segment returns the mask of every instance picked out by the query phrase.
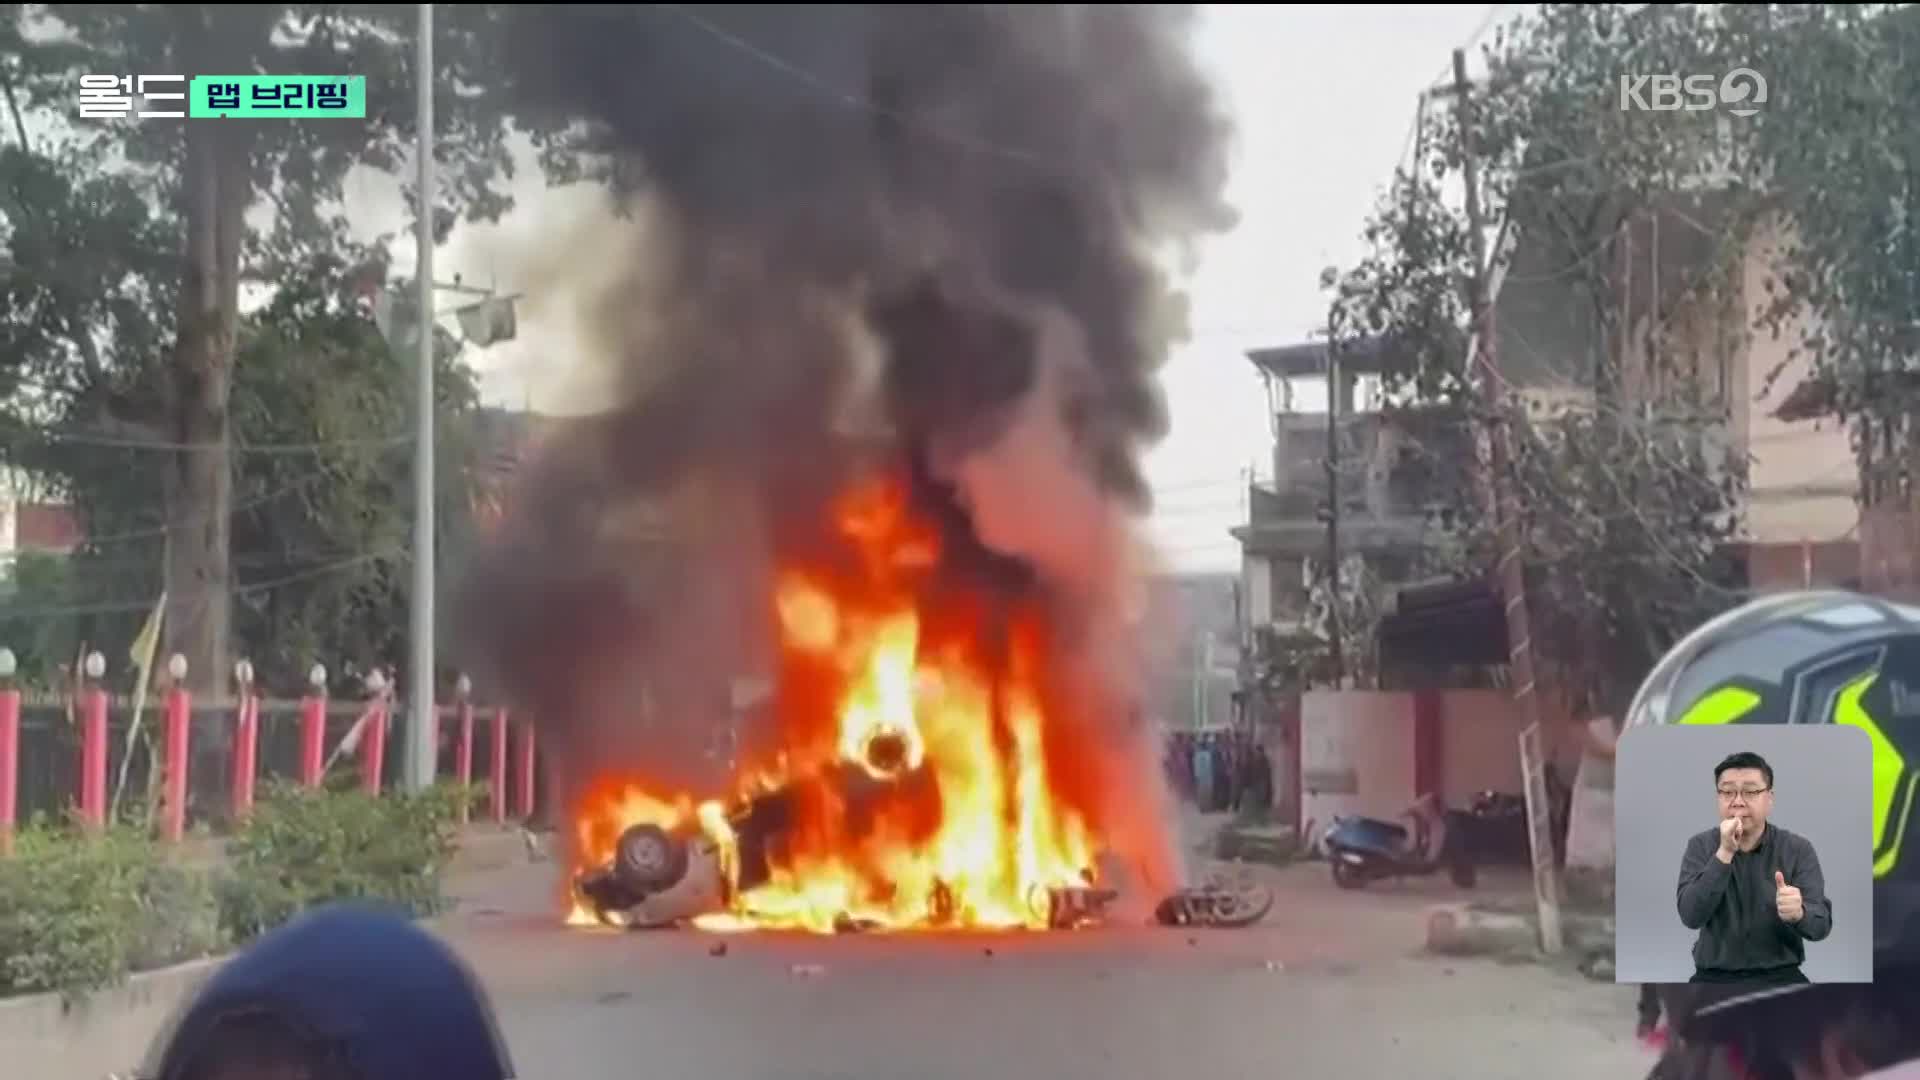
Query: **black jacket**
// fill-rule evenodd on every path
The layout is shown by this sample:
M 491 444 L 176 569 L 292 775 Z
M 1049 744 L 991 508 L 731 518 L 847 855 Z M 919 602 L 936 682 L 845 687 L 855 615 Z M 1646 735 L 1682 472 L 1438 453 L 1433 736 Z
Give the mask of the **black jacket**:
M 1697 968 L 1727 971 L 1757 970 L 1802 964 L 1805 957 L 1804 942 L 1826 939 L 1832 928 L 1832 912 L 1818 858 L 1807 839 L 1769 822 L 1759 845 L 1751 852 L 1735 852 L 1731 863 L 1723 864 L 1715 857 L 1720 843 L 1717 827 L 1691 836 L 1685 849 L 1677 889 L 1677 907 L 1683 926 L 1700 931 L 1692 954 Z M 1783 873 L 1787 884 L 1801 890 L 1804 914 L 1797 924 L 1780 920 L 1775 904 L 1775 871 Z

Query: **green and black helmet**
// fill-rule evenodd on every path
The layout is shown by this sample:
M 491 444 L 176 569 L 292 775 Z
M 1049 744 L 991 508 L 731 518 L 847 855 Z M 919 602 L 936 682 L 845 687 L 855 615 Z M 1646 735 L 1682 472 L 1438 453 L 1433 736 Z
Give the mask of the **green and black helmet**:
M 1627 713 L 1626 725 L 1681 724 L 1828 723 L 1861 727 L 1872 743 L 1872 772 L 1875 982 L 1896 971 L 1905 980 L 1920 962 L 1920 825 L 1914 806 L 1920 799 L 1920 608 L 1850 592 L 1806 591 L 1771 595 L 1749 602 L 1702 625 L 1670 650 L 1644 681 Z M 1713 1004 L 1715 1012 L 1740 1008 L 1750 994 Z

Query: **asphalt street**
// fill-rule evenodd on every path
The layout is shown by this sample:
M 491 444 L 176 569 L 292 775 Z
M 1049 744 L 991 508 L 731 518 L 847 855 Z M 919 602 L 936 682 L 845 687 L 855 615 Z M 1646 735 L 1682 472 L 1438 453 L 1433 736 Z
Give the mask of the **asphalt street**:
M 1314 863 L 1271 872 L 1280 900 L 1263 925 L 1247 930 L 1193 931 L 1130 926 L 1065 934 L 819 937 L 566 929 L 550 916 L 553 867 L 521 860 L 462 880 L 463 904 L 438 927 L 472 963 L 495 1000 L 510 1045 L 525 1080 L 938 1080 L 986 1077 L 1122 1080 L 1135 1078 L 1338 1077 L 1359 1080 L 1534 1078 L 1549 1072 L 1559 1080 L 1639 1080 L 1653 1059 L 1631 1039 L 1633 992 L 1538 966 L 1422 956 L 1423 913 L 1437 900 L 1456 898 L 1442 880 L 1401 883 L 1357 894 L 1338 893 Z

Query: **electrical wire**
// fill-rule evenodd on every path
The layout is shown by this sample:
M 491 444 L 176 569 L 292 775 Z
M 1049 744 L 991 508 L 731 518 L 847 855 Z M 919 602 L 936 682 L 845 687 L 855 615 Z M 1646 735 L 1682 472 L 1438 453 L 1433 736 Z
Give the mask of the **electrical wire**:
M 241 454 L 290 454 L 317 453 L 358 446 L 383 447 L 414 443 L 414 433 L 289 443 L 229 443 L 211 442 L 195 443 L 136 439 L 46 431 L 37 431 L 10 441 L 15 445 L 45 442 L 130 450 L 178 452 L 191 451 L 225 451 Z
M 1063 164 L 1030 150 L 1005 146 L 932 125 L 921 119 L 881 105 L 864 96 L 836 86 L 814 73 L 758 44 L 728 30 L 680 5 L 664 4 L 657 6 L 675 15 L 714 39 L 809 88 L 828 103 L 885 118 L 911 130 L 967 151 L 1011 161 L 1050 172 L 1065 173 L 1069 171 Z
M 85 535 L 78 545 L 91 550 L 102 546 L 143 540 L 164 538 L 170 534 L 175 524 L 165 524 L 156 526 L 103 535 Z M 325 472 L 317 470 L 283 487 L 244 500 L 229 507 L 229 517 L 236 517 L 297 491 L 326 476 Z M 201 524 L 211 520 L 215 515 L 204 512 L 197 512 L 176 523 L 181 526 Z M 17 558 L 27 551 L 0 552 L 0 561 Z
M 365 552 L 270 580 L 235 585 L 228 591 L 235 596 L 253 595 L 316 579 L 371 562 L 386 561 L 405 561 L 411 556 L 407 551 L 397 550 Z M 98 603 L 16 609 L 0 612 L 0 619 L 51 618 L 83 615 L 124 613 L 151 610 L 153 598 L 143 600 L 122 602 L 103 601 Z

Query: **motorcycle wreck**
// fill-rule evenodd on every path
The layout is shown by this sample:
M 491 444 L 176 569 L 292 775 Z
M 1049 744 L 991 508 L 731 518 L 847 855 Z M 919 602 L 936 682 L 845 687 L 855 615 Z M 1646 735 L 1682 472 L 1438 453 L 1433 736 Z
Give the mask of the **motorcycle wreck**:
M 1472 888 L 1477 882 L 1477 872 L 1468 838 L 1470 823 L 1467 813 L 1446 808 L 1434 794 L 1423 795 L 1400 816 L 1400 824 L 1357 815 L 1335 817 L 1325 833 L 1323 844 L 1335 885 L 1344 889 L 1361 889 L 1371 882 L 1391 878 L 1425 876 L 1444 869 L 1457 887 Z

